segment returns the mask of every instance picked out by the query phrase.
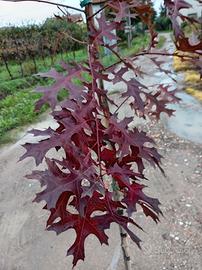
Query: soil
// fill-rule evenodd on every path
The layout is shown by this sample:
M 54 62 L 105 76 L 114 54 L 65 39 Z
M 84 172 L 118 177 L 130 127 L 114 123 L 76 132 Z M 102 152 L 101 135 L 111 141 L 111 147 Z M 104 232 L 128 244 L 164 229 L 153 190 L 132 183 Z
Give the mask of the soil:
M 202 145 L 193 143 L 180 138 L 166 130 L 160 122 L 158 125 L 150 123 L 148 130 L 156 140 L 158 148 L 164 157 L 163 162 L 166 178 L 162 175 L 160 171 L 150 167 L 146 173 L 149 179 L 147 193 L 160 199 L 164 215 L 161 219 L 161 223 L 157 225 L 149 218 L 145 218 L 139 210 L 136 216 L 136 221 L 143 226 L 146 233 L 136 230 L 137 235 L 143 240 L 141 252 L 130 240 L 130 247 L 132 262 L 132 269 L 149 270 L 171 269 L 196 270 L 202 270 L 202 183 L 201 179 L 202 173 Z M 29 159 L 19 163 L 17 161 L 24 151 L 19 142 L 1 151 L 0 158 L 0 180 L 1 184 L 0 195 L 0 270 L 28 270 L 71 269 L 71 257 L 65 258 L 66 249 L 74 238 L 73 230 L 58 237 L 54 233 L 45 231 L 45 224 L 48 213 L 42 209 L 43 204 L 32 204 L 33 195 L 41 189 L 36 181 L 27 181 L 23 176 L 31 172 L 35 167 L 33 160 Z M 90 237 L 87 242 L 86 262 L 80 263 L 76 269 L 96 270 L 124 270 L 119 238 L 118 229 L 115 224 L 109 232 L 110 238 L 110 247 L 101 247 L 94 237 Z
M 163 167 L 167 177 L 163 177 L 157 170 L 150 168 L 146 172 L 150 181 L 146 184 L 151 188 L 148 188 L 148 193 L 159 198 L 162 204 L 161 208 L 164 215 L 161 219 L 161 223 L 156 226 L 151 220 L 145 219 L 141 212 L 137 217 L 137 221 L 142 224 L 146 233 L 141 234 L 144 241 L 142 251 L 137 250 L 132 252 L 133 264 L 132 269 L 149 270 L 165 269 L 168 270 L 174 269 L 187 270 L 198 270 L 202 269 L 202 202 L 201 198 L 202 194 L 202 183 L 201 179 L 202 173 L 202 144 L 195 144 L 180 138 L 164 129 L 161 124 L 153 124 L 150 128 L 150 132 L 156 140 L 158 148 L 164 157 L 163 162 Z

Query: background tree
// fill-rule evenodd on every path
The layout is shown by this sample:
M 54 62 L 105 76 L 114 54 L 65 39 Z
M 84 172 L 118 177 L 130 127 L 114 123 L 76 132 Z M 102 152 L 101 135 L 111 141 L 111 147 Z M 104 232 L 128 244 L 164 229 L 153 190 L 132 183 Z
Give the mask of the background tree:
M 169 17 L 168 18 L 167 13 L 165 5 L 162 4 L 160 8 L 160 12 L 158 16 L 156 17 L 155 21 L 156 29 L 160 31 L 171 30 L 171 21 Z
M 33 67 L 30 71 L 31 74 L 36 73 L 38 68 L 36 59 L 42 58 L 45 67 L 49 63 L 45 62 L 45 57 L 49 56 L 53 65 L 56 54 L 61 54 L 61 58 L 67 52 L 72 51 L 74 52 L 80 49 L 84 48 L 84 44 L 76 42 L 76 40 L 85 40 L 86 36 L 86 29 L 85 25 L 74 23 L 67 21 L 67 17 L 63 16 L 61 19 L 55 18 L 46 19 L 45 23 L 39 26 L 35 25 L 31 25 L 19 27 L 8 27 L 0 29 L 0 36 L 1 44 L 0 53 L 4 56 L 0 58 L 0 62 L 3 64 L 7 63 L 7 68 L 10 61 L 16 61 L 19 65 L 20 68 L 19 71 L 22 77 L 28 73 L 23 65 L 23 62 L 31 60 L 33 65 Z M 68 32 L 75 38 L 71 40 L 68 34 Z

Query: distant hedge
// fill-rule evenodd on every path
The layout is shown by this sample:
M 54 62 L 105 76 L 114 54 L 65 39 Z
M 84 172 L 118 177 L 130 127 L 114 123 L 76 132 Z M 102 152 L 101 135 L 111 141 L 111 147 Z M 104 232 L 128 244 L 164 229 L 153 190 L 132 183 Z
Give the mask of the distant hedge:
M 45 23 L 39 26 L 37 25 L 33 25 L 18 27 L 12 27 L 0 28 L 0 58 L 1 62 L 9 61 L 12 60 L 20 62 L 37 57 L 45 58 L 47 56 L 53 56 L 58 53 L 62 53 L 70 51 L 74 51 L 80 49 L 82 45 L 70 38 L 69 34 L 75 38 L 83 41 L 86 36 L 86 28 L 84 24 L 71 23 L 56 18 L 46 19 Z

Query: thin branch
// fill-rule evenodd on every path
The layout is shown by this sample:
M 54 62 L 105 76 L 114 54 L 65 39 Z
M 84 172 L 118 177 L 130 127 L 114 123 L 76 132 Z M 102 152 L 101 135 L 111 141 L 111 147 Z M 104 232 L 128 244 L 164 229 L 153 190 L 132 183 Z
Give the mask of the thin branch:
M 67 16 L 68 15 L 65 11 L 61 10 L 63 9 L 59 6 L 56 7 L 62 12 L 64 16 Z
M 106 5 L 104 5 L 104 6 L 93 14 L 91 16 L 87 17 L 87 20 L 89 20 L 96 16 L 98 14 L 102 11 L 108 6 Z
M 173 53 L 168 53 L 152 52 L 141 52 L 143 53 L 134 54 L 127 56 L 130 57 L 131 57 L 133 61 L 136 57 L 147 55 L 151 55 L 164 56 L 169 56 L 167 57 L 173 56 L 173 57 L 175 56 L 181 58 L 187 58 L 191 60 L 192 59 L 198 59 L 198 57 L 193 58 L 193 56 L 185 55 L 180 55 L 176 53 L 172 54 Z M 120 60 L 103 69 L 103 71 L 106 71 L 110 69 L 115 66 L 120 65 L 118 64 L 124 63 L 126 64 L 127 62 L 123 59 L 120 57 L 118 57 Z M 118 54 L 117 52 L 116 54 Z
M 125 98 L 127 99 L 123 99 L 125 100 L 121 103 L 113 114 L 115 115 L 119 110 L 125 103 L 130 97 L 129 95 L 128 97 Z
M 152 52 L 141 52 L 143 53 L 139 53 L 132 56 L 134 58 L 140 56 L 149 55 L 153 55 L 168 56 L 176 56 L 180 58 L 186 58 L 193 59 L 193 56 L 186 55 L 182 55 L 181 53 L 181 55 L 177 53 L 172 53 L 174 54 L 170 53 Z M 197 58 L 199 57 L 195 58 L 195 59 L 199 59 Z
M 78 39 L 72 36 L 67 32 L 62 32 L 64 36 L 66 36 L 72 40 L 83 45 L 87 45 L 87 42 L 85 41 L 78 40 Z M 69 14 L 67 10 L 66 13 L 62 10 L 62 8 L 58 6 L 58 8 L 64 15 L 65 17 L 66 15 L 67 19 L 70 14 Z M 64 22 L 64 18 L 60 18 L 63 20 Z
M 48 4 L 53 5 L 58 7 L 58 6 L 71 9 L 79 12 L 85 13 L 85 11 L 81 9 L 67 5 L 59 3 L 56 3 L 44 0 L 3 0 L 1 1 L 10 2 L 36 2 Z
M 122 60 L 120 60 L 116 62 L 107 67 L 104 68 L 103 71 L 106 71 L 122 63 Z
M 119 59 L 120 59 L 119 63 L 123 63 L 127 66 L 130 64 L 126 61 L 125 60 L 125 59 L 121 57 L 119 53 L 112 49 L 109 45 L 105 44 L 103 46 L 108 49 Z
M 72 40 L 83 45 L 87 45 L 87 42 L 85 41 L 78 40 L 78 39 L 72 36 L 68 33 L 65 33 L 67 37 L 68 37 Z

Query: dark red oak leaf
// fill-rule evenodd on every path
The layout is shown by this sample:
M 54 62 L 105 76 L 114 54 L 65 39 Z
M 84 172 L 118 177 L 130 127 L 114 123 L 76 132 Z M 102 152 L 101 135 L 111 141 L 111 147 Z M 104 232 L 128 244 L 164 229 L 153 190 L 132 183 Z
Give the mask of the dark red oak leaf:
M 123 1 L 124 2 L 118 1 L 108 1 L 108 3 L 107 3 L 110 8 L 112 8 L 113 11 L 114 9 L 116 13 L 114 13 L 115 17 L 114 21 L 119 23 L 123 21 L 122 20 L 129 16 L 129 12 L 128 11 L 130 6 L 127 2 Z
M 68 169 L 72 170 L 68 173 L 65 173 L 59 169 L 59 168 L 56 164 L 56 162 L 46 158 L 46 162 L 48 166 L 47 170 L 39 172 L 40 171 L 35 172 L 34 171 L 32 175 L 28 175 L 29 179 L 36 179 L 40 181 L 42 186 L 46 185 L 46 189 L 36 195 L 35 201 L 38 202 L 44 200 L 46 201 L 47 209 L 55 208 L 57 202 L 62 193 L 67 191 L 77 195 L 81 196 L 82 190 L 82 180 L 86 180 L 90 182 L 96 182 L 97 174 L 94 167 L 92 166 L 85 168 L 85 167 L 81 170 L 77 171 L 72 169 L 69 166 Z
M 160 214 L 162 214 L 162 213 L 159 207 L 160 203 L 158 199 L 148 197 L 142 191 L 145 186 L 137 183 L 133 183 L 127 187 L 127 190 L 125 191 L 125 195 L 123 200 L 121 201 L 124 202 L 127 206 L 127 212 L 130 217 L 134 211 L 135 213 L 137 203 L 140 204 L 141 202 L 145 204 L 151 208 L 155 213 L 158 218 L 159 213 Z
M 143 113 L 144 113 L 145 102 L 144 102 L 142 97 L 141 94 L 143 94 L 144 96 L 145 91 L 144 93 L 143 89 L 146 90 L 147 88 L 146 86 L 141 83 L 137 80 L 134 78 L 127 82 L 127 91 L 122 94 L 123 97 L 127 97 L 130 96 L 134 98 L 134 102 L 133 104 L 134 108 L 138 110 Z
M 101 45 L 104 44 L 103 41 L 103 37 L 105 37 L 109 39 L 110 40 L 117 40 L 119 39 L 117 35 L 114 32 L 113 34 L 113 30 L 118 29 L 119 25 L 119 23 L 115 22 L 107 22 L 105 16 L 103 12 L 99 18 L 97 18 L 98 26 L 96 30 L 95 26 L 91 26 L 91 32 L 90 34 L 92 38 L 93 42 L 97 42 L 98 41 Z
M 145 143 L 153 143 L 154 141 L 146 135 L 146 133 L 142 131 L 141 132 L 136 128 L 135 127 L 132 131 L 127 129 L 128 124 L 131 122 L 132 118 L 125 118 L 125 120 L 118 122 L 116 118 L 112 117 L 109 120 L 109 128 L 104 133 L 108 135 L 108 139 L 114 143 L 118 144 L 119 151 L 118 152 L 122 157 L 130 153 L 131 149 L 132 146 L 137 147 L 142 150 Z
M 40 109 L 43 104 L 48 103 L 53 110 L 52 115 L 57 124 L 55 129 L 49 127 L 45 130 L 32 130 L 28 132 L 39 138 L 38 143 L 28 143 L 24 145 L 26 152 L 20 159 L 21 160 L 27 157 L 34 157 L 37 166 L 45 160 L 46 169 L 33 171 L 27 178 L 39 180 L 43 190 L 36 195 L 35 202 L 45 201 L 44 209 L 49 210 L 50 214 L 47 223 L 47 230 L 54 231 L 58 234 L 73 229 L 76 235 L 74 243 L 67 251 L 67 255 L 73 255 L 73 266 L 85 258 L 85 240 L 90 235 L 95 235 L 102 244 L 108 244 L 108 237 L 105 230 L 110 229 L 111 224 L 115 223 L 122 227 L 135 243 L 140 247 L 140 240 L 129 225 L 142 229 L 134 220 L 137 204 L 141 207 L 144 214 L 151 217 L 157 223 L 161 212 L 158 199 L 150 197 L 143 192 L 144 185 L 140 182 L 148 180 L 144 174 L 145 166 L 149 164 L 154 167 L 158 167 L 163 172 L 161 165 L 161 156 L 155 147 L 154 141 L 138 126 L 132 127 L 135 123 L 133 117 L 118 119 L 119 111 L 126 102 L 130 102 L 132 110 L 137 116 L 159 120 L 162 112 L 170 116 L 174 112 L 167 106 L 171 102 L 178 102 L 179 98 L 175 96 L 177 90 L 171 90 L 171 86 L 162 84 L 150 87 L 139 81 L 145 76 L 138 61 L 138 57 L 145 54 L 150 58 L 160 72 L 164 72 L 168 76 L 172 77 L 172 73 L 163 67 L 163 62 L 156 57 L 157 50 L 149 50 L 156 45 L 156 34 L 152 20 L 153 10 L 150 1 L 122 0 L 110 0 L 103 5 L 104 12 L 96 19 L 88 13 L 86 17 L 89 32 L 88 45 L 88 60 L 82 65 L 74 63 L 71 65 L 61 62 L 62 72 L 58 72 L 54 69 L 40 76 L 49 78 L 54 81 L 52 85 L 38 88 L 39 92 L 43 93 L 43 97 L 36 103 L 36 109 Z M 150 34 L 150 43 L 147 49 L 130 57 L 121 56 L 116 43 L 118 39 L 116 32 L 123 27 L 126 17 L 136 18 L 145 24 Z M 193 20 L 181 14 L 181 10 L 191 6 L 188 2 L 181 0 L 164 0 L 174 28 L 175 42 L 178 49 L 183 51 L 194 52 L 194 56 L 188 56 L 201 71 L 201 41 L 193 44 L 182 31 L 179 19 L 189 22 Z M 118 58 L 118 62 L 108 66 L 104 66 L 98 56 L 104 45 Z M 108 91 L 111 85 L 121 82 L 126 86 L 126 92 L 121 91 L 122 103 L 118 100 L 105 89 L 106 80 L 109 84 Z M 69 93 L 68 99 L 58 104 L 58 93 L 64 89 Z M 129 70 L 131 72 L 129 81 L 125 76 Z M 171 56 L 165 51 L 160 51 L 163 56 Z M 112 41 L 113 44 L 105 44 L 105 40 Z M 49 150 L 58 150 L 56 158 L 55 151 L 49 152 Z M 110 14 L 109 20 L 107 20 L 106 14 Z M 187 58 L 181 54 L 182 60 Z M 90 5 L 85 9 L 90 11 Z M 57 102 L 59 108 L 55 109 Z M 112 104 L 116 109 L 111 108 Z
M 191 44 L 191 40 L 185 34 L 181 26 L 181 21 L 184 21 L 190 23 L 195 23 L 199 25 L 200 25 L 200 21 L 195 20 L 195 19 L 188 16 L 183 15 L 181 12 L 182 9 L 187 9 L 192 8 L 192 4 L 187 1 L 181 0 L 173 0 L 175 1 L 168 0 L 163 1 L 165 2 L 166 7 L 173 26 L 173 30 L 175 35 L 175 44 L 177 49 L 181 51 L 188 52 L 198 52 L 200 55 L 202 52 L 202 42 L 200 39 L 197 44 Z
M 55 70 L 56 69 L 51 69 L 49 72 L 41 74 L 42 73 L 38 74 L 42 77 L 45 77 L 53 79 L 56 82 L 52 85 L 47 87 L 37 87 L 36 91 L 44 94 L 42 98 L 36 103 L 36 110 L 39 110 L 46 102 L 50 105 L 52 109 L 54 109 L 58 101 L 58 96 L 59 92 L 63 89 L 65 89 L 69 92 L 70 98 L 72 98 L 76 100 L 80 99 L 84 88 L 80 86 L 71 81 L 76 77 L 81 78 L 81 74 L 86 69 L 82 69 L 81 66 L 77 66 L 73 67 L 66 65 L 65 67 L 67 72 L 66 74 L 60 73 Z
M 96 218 L 97 217 L 92 218 L 91 215 L 93 211 L 94 210 L 91 210 L 90 206 L 87 205 L 84 217 L 77 214 L 73 214 L 69 213 L 65 208 L 63 211 L 61 219 L 59 222 L 54 223 L 48 227 L 48 230 L 52 230 L 56 231 L 57 235 L 69 229 L 74 229 L 76 233 L 76 237 L 75 241 L 72 246 L 68 249 L 67 254 L 68 255 L 73 255 L 74 257 L 73 262 L 73 266 L 77 265 L 78 260 L 84 260 L 85 256 L 84 247 L 85 239 L 91 234 L 95 235 L 97 237 L 101 244 L 108 244 L 108 238 L 104 231 L 100 230 L 99 223 Z

